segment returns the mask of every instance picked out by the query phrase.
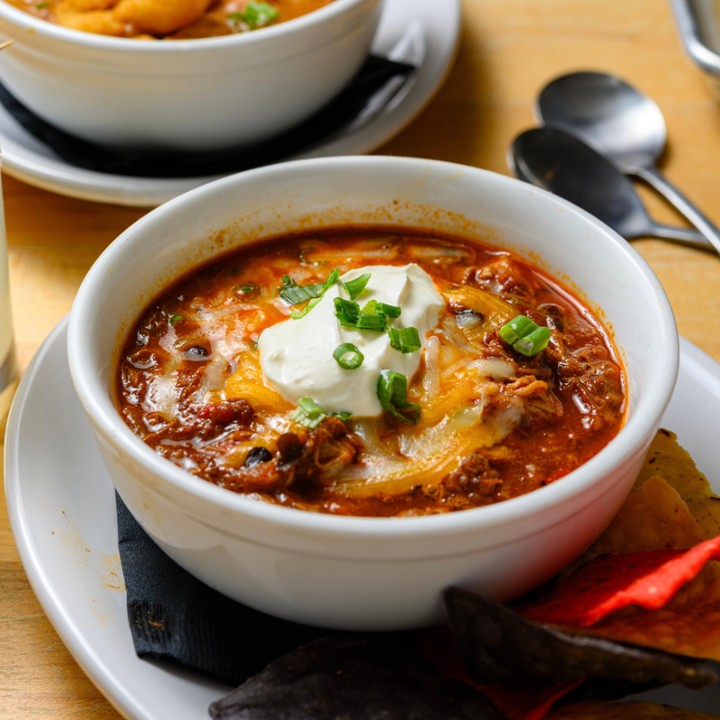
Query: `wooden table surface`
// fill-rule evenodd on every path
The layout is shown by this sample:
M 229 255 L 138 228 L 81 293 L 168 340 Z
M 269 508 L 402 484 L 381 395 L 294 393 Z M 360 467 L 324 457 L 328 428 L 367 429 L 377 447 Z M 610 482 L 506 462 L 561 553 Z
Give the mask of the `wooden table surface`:
M 683 53 L 668 1 L 636 0 L 629 2 L 564 0 L 465 0 L 463 27 L 457 59 L 439 93 L 412 124 L 376 152 L 444 159 L 510 174 L 505 159 L 509 143 L 517 133 L 534 125 L 532 106 L 539 89 L 551 78 L 576 69 L 598 69 L 618 74 L 653 97 L 665 115 L 670 142 L 660 164 L 665 174 L 702 208 L 710 218 L 720 225 L 720 109 L 705 79 Z M 10 279 L 19 361 L 24 369 L 44 338 L 67 313 L 79 283 L 97 256 L 116 235 L 148 210 L 81 201 L 37 189 L 5 175 L 3 181 L 9 247 Z M 0 718 L 115 719 L 119 716 L 74 661 L 47 620 L 28 583 L 15 548 L 4 502 L 0 502 Z M 634 244 L 660 278 L 670 298 L 681 334 L 720 362 L 720 259 L 712 254 L 644 238 Z M 682 222 L 664 202 L 642 187 L 649 210 L 656 219 L 671 223 Z

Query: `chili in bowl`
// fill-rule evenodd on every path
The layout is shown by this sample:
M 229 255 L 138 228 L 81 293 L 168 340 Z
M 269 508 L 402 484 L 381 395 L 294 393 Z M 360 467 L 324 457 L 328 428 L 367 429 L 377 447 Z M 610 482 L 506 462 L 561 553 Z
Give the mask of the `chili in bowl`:
M 442 618 L 441 590 L 457 584 L 497 599 L 510 599 L 546 579 L 581 552 L 609 522 L 628 492 L 673 389 L 678 359 L 677 336 L 670 307 L 656 278 L 628 244 L 596 220 L 568 203 L 510 178 L 453 164 L 406 158 L 355 157 L 300 161 L 255 170 L 209 184 L 155 209 L 121 235 L 100 257 L 81 286 L 70 317 L 68 341 L 72 377 L 117 490 L 135 517 L 169 555 L 204 582 L 253 607 L 300 622 L 346 629 L 398 629 L 430 624 Z

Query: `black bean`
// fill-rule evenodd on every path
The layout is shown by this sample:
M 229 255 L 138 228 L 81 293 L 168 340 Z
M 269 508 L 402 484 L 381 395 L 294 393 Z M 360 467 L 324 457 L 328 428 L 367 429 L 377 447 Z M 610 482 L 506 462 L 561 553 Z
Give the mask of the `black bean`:
M 257 446 L 251 449 L 244 463 L 244 467 L 251 468 L 259 464 L 272 460 L 272 454 L 265 447 Z

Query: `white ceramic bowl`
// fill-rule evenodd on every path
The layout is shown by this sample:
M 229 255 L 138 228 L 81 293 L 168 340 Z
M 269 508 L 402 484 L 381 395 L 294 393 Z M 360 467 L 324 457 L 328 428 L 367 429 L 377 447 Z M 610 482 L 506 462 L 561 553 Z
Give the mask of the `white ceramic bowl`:
M 0 53 L 0 80 L 12 94 L 40 117 L 62 129 L 90 141 L 117 148 L 208 150 L 244 145 L 266 139 L 297 124 L 328 102 L 352 77 L 366 57 L 381 14 L 382 0 L 336 0 L 323 8 L 296 19 L 248 33 L 211 38 L 154 42 L 112 37 L 68 29 L 37 18 L 0 0 L 0 38 L 14 40 L 14 44 Z
M 134 224 L 107 248 L 83 281 L 69 319 L 69 360 L 73 380 L 116 488 L 137 519 L 166 552 L 190 572 L 231 597 L 272 614 L 307 623 L 350 629 L 397 629 L 425 625 L 443 618 L 441 589 L 456 584 L 502 600 L 513 597 L 543 581 L 575 557 L 609 522 L 628 492 L 674 386 L 678 362 L 678 339 L 672 313 L 661 285 L 638 254 L 622 238 L 585 212 L 539 189 L 504 176 L 459 165 L 417 159 L 370 156 L 299 161 L 255 170 L 205 185 L 159 207 Z M 539 262 L 556 275 L 571 282 L 601 313 L 614 335 L 629 376 L 629 414 L 623 430 L 605 449 L 578 470 L 546 487 L 495 505 L 451 514 L 398 518 L 338 517 L 285 508 L 232 493 L 190 475 L 159 456 L 130 431 L 116 412 L 110 390 L 120 343 L 145 305 L 174 277 L 202 261 L 263 236 L 299 227 L 328 226 L 349 223 L 423 226 L 483 237 Z

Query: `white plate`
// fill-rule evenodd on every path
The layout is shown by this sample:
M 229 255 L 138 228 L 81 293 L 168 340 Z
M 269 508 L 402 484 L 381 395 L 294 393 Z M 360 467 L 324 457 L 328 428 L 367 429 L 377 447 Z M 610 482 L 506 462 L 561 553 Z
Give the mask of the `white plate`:
M 418 115 L 439 89 L 454 59 L 459 36 L 462 0 L 386 0 L 386 7 L 371 51 L 381 56 L 411 62 L 418 67 L 413 79 L 380 113 L 356 129 L 295 158 L 366 153 L 375 149 L 400 131 Z M 96 172 L 73 166 L 57 156 L 53 151 L 21 127 L 0 104 L 0 143 L 5 171 L 11 176 L 41 188 L 81 199 L 132 206 L 156 206 L 181 193 L 211 180 L 218 176 L 164 179 L 126 176 Z
M 16 395 L 7 426 L 5 466 L 6 494 L 11 523 L 24 568 L 46 614 L 78 663 L 121 713 L 132 720 L 195 720 L 206 716 L 208 703 L 224 695 L 229 689 L 175 669 L 165 669 L 136 657 L 129 631 L 121 568 L 117 545 L 114 490 L 104 470 L 70 380 L 65 352 L 66 324 L 64 320 L 43 344 L 24 376 Z M 720 465 L 720 446 L 715 438 L 720 416 L 720 365 L 683 339 L 678 386 L 662 424 L 675 432 L 705 473 Z M 672 686 L 641 697 L 709 712 L 720 708 L 720 683 L 707 690 L 697 691 Z

